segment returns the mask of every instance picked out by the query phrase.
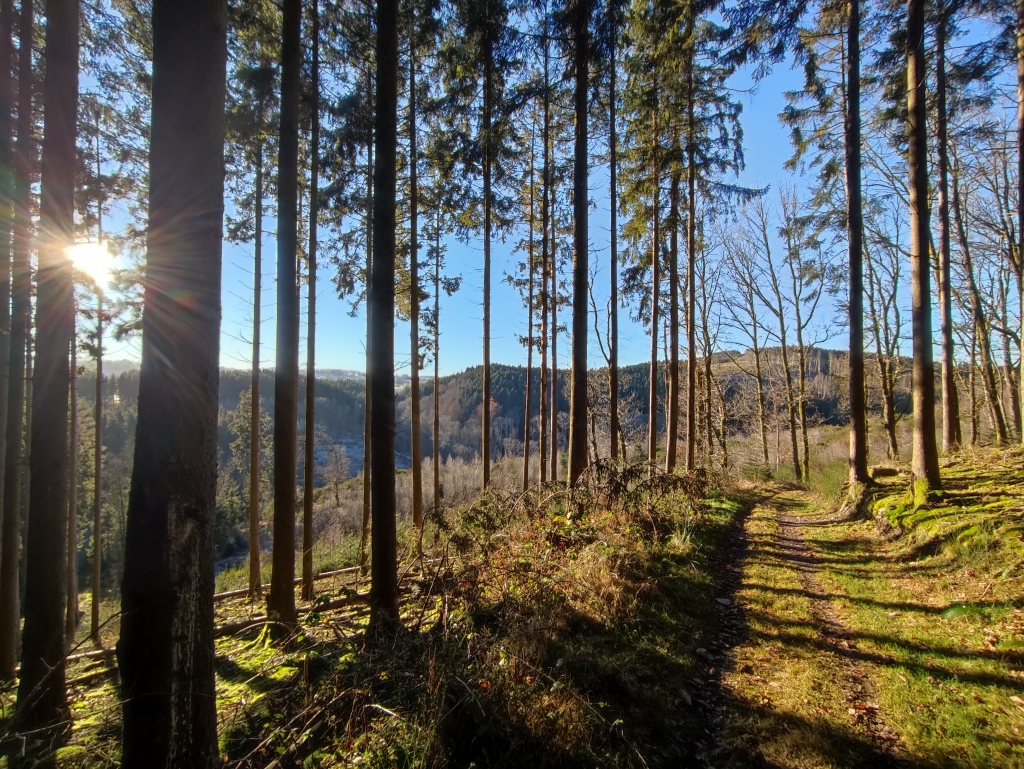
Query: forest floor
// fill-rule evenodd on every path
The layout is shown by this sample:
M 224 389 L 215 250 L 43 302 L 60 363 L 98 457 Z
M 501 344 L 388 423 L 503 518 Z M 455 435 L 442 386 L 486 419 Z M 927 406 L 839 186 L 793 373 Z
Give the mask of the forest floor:
M 944 495 L 928 508 L 911 509 L 906 475 L 879 478 L 871 521 L 839 518 L 834 507 L 802 489 L 780 485 L 763 489 L 760 501 L 751 509 L 736 543 L 729 607 L 724 606 L 722 675 L 714 705 L 717 747 L 703 756 L 706 767 L 1024 767 L 1024 589 L 1024 455 L 1019 450 L 954 457 L 943 462 Z
M 693 488 L 664 490 L 657 507 L 593 499 L 593 510 L 577 521 L 542 505 L 526 518 L 505 504 L 477 505 L 443 523 L 439 539 L 429 535 L 424 559 L 403 539 L 403 633 L 385 648 L 366 638 L 365 582 L 350 568 L 317 583 L 318 602 L 306 605 L 296 632 L 285 645 L 271 640 L 260 605 L 233 594 L 217 601 L 217 688 L 222 754 L 230 767 L 618 767 L 740 769 L 1023 767 L 1024 759 L 1024 452 L 986 450 L 944 459 L 944 494 L 924 509 L 911 506 L 908 477 L 895 467 L 879 471 L 870 516 L 853 520 L 836 511 L 838 498 L 790 483 L 712 481 L 695 497 Z M 117 767 L 120 725 L 117 675 L 109 656 L 76 660 L 68 670 L 74 722 L 69 742 L 58 752 L 58 767 Z M 111 607 L 103 645 L 116 641 L 116 614 Z M 11 692 L 3 692 L 0 713 L 9 713 Z

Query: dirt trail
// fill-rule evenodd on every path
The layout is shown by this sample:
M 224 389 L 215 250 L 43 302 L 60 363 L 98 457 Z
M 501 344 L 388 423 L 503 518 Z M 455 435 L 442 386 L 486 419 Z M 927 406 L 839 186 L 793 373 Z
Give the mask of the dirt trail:
M 704 754 L 705 767 L 908 767 L 899 735 L 888 723 L 875 698 L 875 685 L 862 665 L 855 641 L 819 580 L 820 562 L 806 542 L 806 529 L 836 523 L 816 513 L 803 491 L 777 487 L 753 507 L 735 546 L 734 560 L 726 580 L 721 642 L 724 657 L 720 691 L 715 701 L 717 748 Z

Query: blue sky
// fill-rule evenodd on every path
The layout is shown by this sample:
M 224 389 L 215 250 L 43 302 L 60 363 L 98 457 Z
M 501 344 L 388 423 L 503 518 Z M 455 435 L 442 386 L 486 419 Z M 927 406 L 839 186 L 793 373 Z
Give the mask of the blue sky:
M 778 115 L 784 105 L 783 92 L 800 86 L 801 73 L 782 65 L 758 85 L 754 94 L 741 93 L 746 168 L 737 181 L 748 186 L 776 185 L 784 176 L 783 165 L 791 150 L 787 131 L 779 124 Z M 453 373 L 480 363 L 482 356 L 482 241 L 478 238 L 465 245 L 452 238 L 448 242 L 448 272 L 463 275 L 462 289 L 451 297 L 441 296 L 441 374 Z M 249 368 L 251 359 L 252 289 L 253 246 L 225 243 L 222 292 L 223 310 L 220 363 L 227 368 Z M 349 300 L 339 300 L 329 280 L 329 266 L 321 265 L 318 298 L 317 368 L 365 369 L 364 341 L 366 324 L 362 309 L 353 317 Z M 518 295 L 501 278 L 512 262 L 513 236 L 492 246 L 492 362 L 525 364 L 525 349 L 517 339 L 526 332 L 526 312 Z M 593 207 L 590 214 L 591 263 L 597 265 L 595 293 L 598 306 L 604 308 L 608 294 L 608 250 L 609 228 L 607 168 L 594 165 L 589 176 Z M 273 366 L 276 315 L 274 302 L 276 246 L 272 219 L 265 223 L 270 232 L 264 241 L 261 341 L 262 366 Z M 629 309 L 620 312 L 620 362 L 627 365 L 648 359 L 650 339 L 640 325 L 629 320 Z M 396 328 L 396 365 L 399 373 L 409 373 L 409 328 L 400 321 Z M 137 344 L 110 344 L 107 357 L 138 359 Z M 570 347 L 568 334 L 561 336 L 559 348 L 559 365 L 568 366 Z M 588 349 L 591 365 L 603 364 L 597 344 L 592 339 Z M 737 90 L 751 87 L 750 77 L 742 72 L 733 77 Z M 301 361 L 305 362 L 305 298 L 304 296 Z

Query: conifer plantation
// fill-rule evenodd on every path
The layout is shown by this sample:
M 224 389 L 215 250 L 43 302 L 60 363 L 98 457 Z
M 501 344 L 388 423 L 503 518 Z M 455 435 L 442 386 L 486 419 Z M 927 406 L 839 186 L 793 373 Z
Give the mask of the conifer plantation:
M 0 0 L 0 767 L 247 768 L 306 767 L 907 767 L 1024 767 L 1024 534 L 1024 3 L 830 0 L 143 0 Z

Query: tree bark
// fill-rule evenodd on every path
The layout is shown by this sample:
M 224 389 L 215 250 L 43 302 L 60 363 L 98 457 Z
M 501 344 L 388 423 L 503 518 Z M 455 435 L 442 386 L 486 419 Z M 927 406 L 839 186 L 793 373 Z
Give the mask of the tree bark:
M 942 357 L 941 368 L 943 450 L 948 452 L 957 449 L 961 441 L 957 390 L 954 376 L 955 362 L 952 321 L 950 223 L 949 212 L 948 153 L 946 65 L 945 50 L 948 28 L 947 11 L 941 1 L 937 10 L 938 18 L 936 26 L 936 130 L 938 174 L 936 196 L 938 205 L 939 263 L 939 303 Z
M 535 222 L 534 201 L 535 195 L 534 174 L 535 158 L 534 154 L 535 128 L 534 122 L 534 131 L 531 135 L 531 143 L 529 189 L 529 226 L 527 260 L 528 282 L 527 313 L 527 360 L 524 405 L 524 438 L 522 490 L 524 494 L 530 485 L 530 462 L 532 395 L 534 307 L 534 228 Z
M 257 142 L 256 157 L 254 203 L 254 279 L 253 302 L 253 327 L 251 391 L 249 479 L 249 551 L 248 555 L 249 577 L 247 598 L 251 601 L 261 597 L 262 585 L 260 558 L 260 456 L 261 444 L 260 411 L 260 350 L 262 283 L 263 192 L 263 139 Z
M 686 309 L 687 315 L 687 416 L 686 470 L 690 471 L 695 468 L 696 372 L 696 223 L 696 126 L 695 116 L 694 71 L 693 8 L 688 11 L 687 72 L 687 182 L 688 188 L 687 263 L 686 279 L 687 291 Z
M 374 167 L 373 232 L 374 236 L 373 275 L 371 294 L 373 324 L 371 374 L 373 384 L 371 437 L 372 543 L 371 624 L 377 627 L 398 622 L 398 591 L 396 531 L 394 438 L 395 428 L 394 346 L 397 117 L 398 46 L 398 0 L 379 0 L 377 7 L 377 79 L 375 121 L 376 157 Z
M 6 426 L 8 419 L 8 393 L 10 386 L 11 331 L 12 327 L 11 306 L 12 272 L 12 237 L 14 226 L 14 209 L 16 194 L 16 180 L 13 156 L 12 137 L 13 91 L 11 73 L 11 65 L 13 61 L 13 39 L 14 13 L 12 0 L 1 0 L 0 5 L 0 61 L 5 63 L 0 69 L 0 245 L 0 342 L 0 425 Z M 4 467 L 6 460 L 6 429 L 0 432 L 0 467 Z M 0 493 L 0 519 L 7 515 L 17 515 L 14 511 L 7 513 Z
M 364 379 L 364 444 L 362 496 L 362 513 L 360 547 L 360 563 L 365 574 L 368 565 L 367 560 L 369 556 L 367 549 L 370 537 L 371 517 L 371 451 L 372 385 L 370 360 L 372 355 L 372 309 L 370 298 L 372 287 L 373 219 L 373 162 L 374 156 L 372 130 L 367 146 L 367 192 L 366 231 L 366 361 Z M 369 68 L 367 74 L 367 100 L 371 100 L 374 90 Z
M 213 522 L 215 517 L 224 161 L 227 3 L 204 0 L 155 0 L 153 7 L 153 83 L 149 222 L 138 419 L 129 507 L 122 595 L 121 637 L 117 651 L 122 682 L 124 738 L 123 768 L 190 767 L 211 769 L 219 764 L 214 671 L 214 617 Z
M 410 327 L 411 365 L 410 380 L 412 481 L 413 491 L 413 522 L 421 538 L 423 529 L 420 382 L 419 378 L 420 362 L 419 314 L 420 290 L 418 254 L 418 183 L 417 167 L 418 157 L 417 141 L 416 78 L 415 43 L 410 39 L 409 85 L 410 197 Z
M 670 473 L 675 470 L 678 437 L 679 407 L 679 308 L 678 264 L 679 188 L 680 181 L 678 171 L 674 168 L 672 172 L 670 185 L 669 282 L 669 331 L 666 444 L 666 455 L 665 472 Z
M 486 490 L 490 483 L 491 441 L 490 413 L 491 393 L 490 369 L 491 235 L 492 203 L 491 187 L 492 165 L 492 146 L 491 127 L 493 100 L 493 58 L 488 31 L 488 36 L 483 53 L 484 69 L 482 131 L 484 232 L 483 257 L 483 355 L 482 378 L 482 440 L 481 447 L 482 469 L 482 488 Z
M 550 218 L 549 206 L 551 181 L 550 146 L 550 129 L 551 111 L 550 98 L 548 16 L 544 18 L 544 71 L 542 148 L 543 156 L 541 215 L 541 278 L 542 282 L 541 297 L 541 345 L 539 409 L 539 476 L 541 484 L 547 481 L 549 444 L 548 429 L 550 412 L 549 403 L 548 348 L 548 322 L 549 308 L 554 296 L 554 257 L 549 228 Z M 549 272 L 551 284 L 549 289 Z
M 934 374 L 933 362 L 930 275 L 928 251 L 929 233 L 927 150 L 925 41 L 925 0 L 907 0 L 908 157 L 911 241 L 910 246 L 912 273 L 911 279 L 912 295 L 913 376 L 912 395 L 914 419 L 912 468 L 915 479 L 915 500 L 920 501 L 930 493 L 941 489 L 935 431 Z
M 568 481 L 570 488 L 577 482 L 587 467 L 587 362 L 589 254 L 588 206 L 589 202 L 588 175 L 588 100 L 590 40 L 589 36 L 590 0 L 576 0 L 574 25 L 575 49 L 575 89 L 574 98 L 575 120 L 575 136 L 573 181 L 574 229 L 572 348 Z
M 103 378 L 102 367 L 103 311 L 102 290 L 97 288 L 97 325 L 95 425 L 94 466 L 93 529 L 92 535 L 93 539 L 90 627 L 90 638 L 97 647 L 103 647 L 100 635 L 101 570 L 102 558 L 102 429 L 102 382 Z
M 65 631 L 66 649 L 72 649 L 78 625 L 77 537 L 77 498 L 79 430 L 77 396 L 77 333 L 73 330 L 71 346 L 70 376 L 69 465 L 68 518 L 67 535 L 67 602 L 65 620 Z
M 7 394 L 7 418 L 4 424 L 6 452 L 4 465 L 3 508 L 10 513 L 3 516 L 0 546 L 0 680 L 13 681 L 17 655 L 20 614 L 19 564 L 21 549 L 21 477 L 22 473 L 26 382 L 26 347 L 30 318 L 31 178 L 35 152 L 33 130 L 33 35 L 34 27 L 33 0 L 22 0 L 19 24 L 17 140 L 13 156 L 14 178 L 12 287 L 9 383 Z
M 310 173 L 310 187 L 308 261 L 307 340 L 303 494 L 302 577 L 301 598 L 307 601 L 313 598 L 313 509 L 315 477 L 315 372 L 317 257 L 319 202 L 318 196 L 320 123 L 319 42 L 320 21 L 318 0 L 312 0 L 311 7 L 312 25 L 312 60 L 311 83 L 312 91 L 310 149 L 311 164 Z
M 1024 408 L 1024 0 L 1016 0 L 1016 13 L 1017 113 L 1017 127 L 1018 161 L 1017 174 L 1018 266 L 1018 295 L 1021 322 L 1018 336 L 1020 341 L 1019 392 L 1019 401 Z M 1021 442 L 1024 446 L 1024 422 L 1022 422 Z
M 433 417 L 432 444 L 433 454 L 433 513 L 436 519 L 440 512 L 440 444 L 439 431 L 440 427 L 439 364 L 440 308 L 439 293 L 440 295 L 441 225 L 440 202 L 436 212 L 435 243 L 434 288 L 434 342 Z
M 617 39 L 616 2 L 609 0 L 608 7 L 609 23 L 609 139 L 610 229 L 610 316 L 609 365 L 610 456 L 614 462 L 620 459 L 620 428 L 618 397 L 618 269 L 617 187 L 616 80 L 617 71 L 616 48 Z M 625 446 L 621 445 L 621 459 L 625 460 Z
M 301 0 L 284 0 L 282 22 L 280 134 L 278 172 L 277 336 L 276 345 L 274 430 L 274 509 L 271 589 L 268 598 L 268 614 L 288 627 L 296 622 L 294 586 L 295 566 L 295 524 L 297 445 L 298 345 L 297 258 L 298 150 L 298 128 L 301 64 Z
M 33 383 L 34 394 L 31 441 L 36 450 L 30 455 L 30 508 L 26 548 L 26 586 L 24 611 L 23 656 L 18 693 L 18 725 L 21 730 L 46 729 L 71 721 L 65 689 L 64 636 L 66 589 L 66 543 L 68 476 L 68 408 L 70 391 L 69 358 L 74 321 L 72 274 L 65 250 L 73 244 L 74 199 L 78 89 L 79 0 L 48 0 L 46 9 L 45 104 L 41 183 L 39 262 L 36 301 L 36 358 Z
M 649 377 L 648 458 L 650 474 L 654 474 L 657 457 L 658 434 L 657 428 L 658 392 L 657 386 L 658 376 L 658 342 L 660 287 L 659 220 L 660 166 L 658 156 L 658 135 L 657 75 L 655 71 L 654 84 L 656 103 L 653 119 L 654 155 L 652 205 L 653 218 L 651 259 L 652 269 L 651 298 L 651 351 Z
M 846 184 L 848 211 L 847 228 L 849 275 L 849 397 L 850 403 L 849 480 L 852 485 L 869 483 L 867 460 L 867 421 L 864 356 L 863 305 L 863 216 L 861 168 L 860 27 L 860 0 L 848 0 L 847 57 L 847 100 L 845 142 L 846 166 Z

